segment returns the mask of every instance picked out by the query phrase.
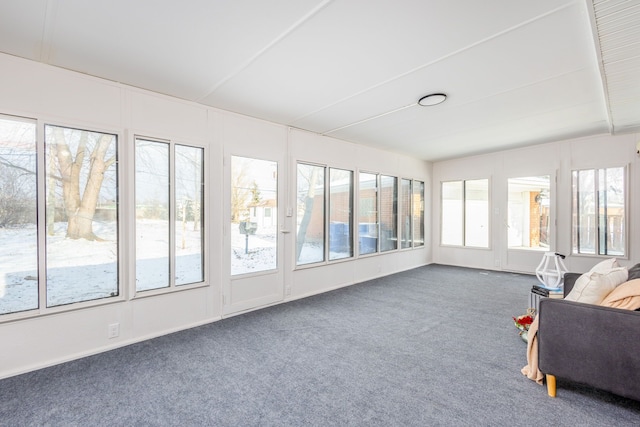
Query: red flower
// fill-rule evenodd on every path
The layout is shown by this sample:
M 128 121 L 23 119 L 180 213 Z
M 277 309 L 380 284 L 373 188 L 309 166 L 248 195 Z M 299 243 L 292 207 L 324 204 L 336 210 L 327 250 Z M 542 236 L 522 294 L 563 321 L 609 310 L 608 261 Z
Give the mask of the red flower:
M 532 316 L 528 315 L 524 315 L 524 316 L 513 317 L 514 322 L 518 325 L 528 328 L 534 320 Z

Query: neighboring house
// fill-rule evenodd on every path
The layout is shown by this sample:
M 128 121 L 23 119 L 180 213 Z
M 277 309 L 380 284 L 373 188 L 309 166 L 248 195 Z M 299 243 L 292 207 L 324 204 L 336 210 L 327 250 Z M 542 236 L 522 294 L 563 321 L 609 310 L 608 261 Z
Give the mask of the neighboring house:
M 277 202 L 273 199 L 267 199 L 247 206 L 249 209 L 249 221 L 257 223 L 258 227 L 257 234 L 262 234 L 266 231 L 272 231 L 273 228 L 277 226 Z

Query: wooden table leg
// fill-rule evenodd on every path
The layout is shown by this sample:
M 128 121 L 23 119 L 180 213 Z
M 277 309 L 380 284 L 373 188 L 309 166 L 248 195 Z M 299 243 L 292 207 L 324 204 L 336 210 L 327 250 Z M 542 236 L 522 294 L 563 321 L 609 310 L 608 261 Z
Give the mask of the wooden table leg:
M 546 380 L 548 395 L 551 397 L 556 397 L 556 378 L 555 376 L 550 374 L 546 374 Z

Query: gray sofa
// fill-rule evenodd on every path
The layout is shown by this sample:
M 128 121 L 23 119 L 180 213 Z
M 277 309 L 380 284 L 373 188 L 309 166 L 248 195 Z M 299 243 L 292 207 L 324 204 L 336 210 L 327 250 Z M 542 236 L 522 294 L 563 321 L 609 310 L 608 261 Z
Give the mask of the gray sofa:
M 636 400 L 640 400 L 640 311 L 612 308 L 558 299 L 543 299 L 539 304 L 538 356 L 539 369 L 545 374 L 549 395 L 556 396 L 556 378 L 560 381 L 571 381 L 584 384 Z M 564 294 L 568 294 L 580 274 L 567 273 L 565 277 Z M 630 269 L 630 276 L 634 268 L 640 270 L 640 264 Z

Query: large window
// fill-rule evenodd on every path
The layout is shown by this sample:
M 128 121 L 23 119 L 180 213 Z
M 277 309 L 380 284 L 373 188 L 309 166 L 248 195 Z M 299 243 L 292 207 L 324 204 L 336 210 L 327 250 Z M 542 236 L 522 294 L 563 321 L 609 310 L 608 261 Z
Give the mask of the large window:
M 549 238 L 550 222 L 550 176 L 544 176 L 508 178 L 508 248 L 515 249 L 549 250 L 550 244 Z
M 488 248 L 489 244 L 489 211 L 488 188 L 488 179 L 444 182 L 441 185 L 441 245 L 451 245 Z
M 136 238 L 136 291 L 166 288 L 204 281 L 203 198 L 203 149 L 199 148 L 141 138 L 135 139 Z
M 424 182 L 415 180 L 405 179 L 400 179 L 400 201 L 401 211 L 400 215 L 401 241 L 401 248 L 408 248 L 424 246 L 425 242 L 425 218 L 424 207 L 425 187 Z
M 36 128 L 35 121 L 4 117 L 0 117 L 0 237 L 3 243 L 0 248 L 0 314 L 4 314 L 119 296 L 118 265 L 118 219 L 117 136 L 112 134 L 50 125 L 44 126 L 43 175 L 38 174 Z M 38 228 L 46 233 L 43 239 L 38 239 Z M 45 244 L 44 251 L 38 251 L 40 242 Z M 38 193 L 44 203 L 38 208 Z M 44 254 L 43 258 L 38 257 L 39 252 Z M 39 271 L 46 272 L 43 278 Z
M 413 243 L 412 238 L 413 233 L 412 230 L 412 181 L 408 179 L 401 179 L 401 237 L 401 248 L 411 248 Z
M 118 223 L 117 140 L 116 135 L 48 125 L 45 127 L 46 175 L 46 291 L 47 307 L 116 296 L 119 292 L 118 283 Z
M 36 149 L 36 125 L 35 121 L 0 116 L 0 297 L 0 315 L 39 308 L 37 216 L 36 214 L 37 200 Z
M 298 163 L 297 172 L 297 265 L 326 262 L 354 257 L 354 172 L 347 170 L 303 163 Z M 359 255 L 370 255 L 399 249 L 399 234 L 402 248 L 424 246 L 425 229 L 424 224 L 424 182 L 405 179 L 375 173 L 359 172 L 357 176 L 358 189 L 357 230 Z M 328 246 L 325 241 L 325 233 L 328 233 Z M 328 215 L 324 216 L 327 208 Z
M 301 265 L 320 262 L 325 260 L 325 178 L 325 168 L 321 166 L 299 163 L 297 169 L 297 234 L 296 265 Z
M 425 233 L 424 224 L 424 182 L 420 181 L 413 181 L 412 207 L 413 243 L 414 247 L 425 245 L 424 238 Z
M 397 177 L 381 175 L 380 178 L 380 243 L 380 251 L 387 251 L 397 249 L 398 245 L 398 188 L 397 184 L 398 180 Z
M 204 281 L 204 229 L 203 222 L 204 184 L 204 152 L 202 148 L 175 144 L 175 200 L 173 212 L 176 219 L 174 233 L 176 285 L 183 285 Z
M 233 156 L 231 162 L 231 274 L 234 275 L 273 270 L 277 268 L 278 220 L 277 187 L 278 179 L 277 162 L 243 157 Z
M 359 175 L 359 220 L 358 224 L 359 240 L 359 254 L 369 254 L 377 252 L 378 236 L 378 195 L 377 174 L 365 173 L 361 172 Z
M 348 258 L 353 256 L 353 171 L 331 168 L 329 170 L 329 260 Z
M 572 171 L 572 252 L 576 254 L 588 254 L 626 256 L 626 209 L 625 205 L 626 195 L 626 170 L 623 166 L 613 168 L 580 170 Z

